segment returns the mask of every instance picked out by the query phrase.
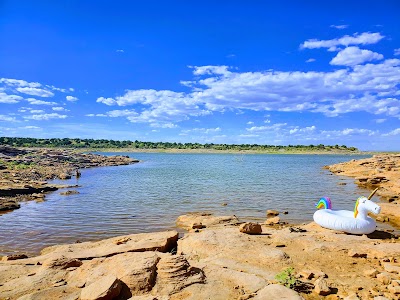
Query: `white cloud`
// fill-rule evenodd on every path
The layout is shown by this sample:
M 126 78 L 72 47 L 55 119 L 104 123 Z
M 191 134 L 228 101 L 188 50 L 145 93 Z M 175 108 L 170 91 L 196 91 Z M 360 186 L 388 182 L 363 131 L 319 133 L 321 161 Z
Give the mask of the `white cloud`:
M 259 135 L 255 134 L 240 134 L 239 137 L 244 138 L 252 138 L 259 137 Z
M 31 87 L 20 87 L 15 89 L 17 90 L 17 91 L 24 94 L 36 96 L 43 97 L 53 97 L 54 95 L 54 93 L 50 91 L 44 89 Z
M 378 134 L 378 131 L 375 131 L 367 129 L 349 128 L 345 128 L 347 129 L 340 130 L 324 131 L 326 130 L 321 131 L 321 134 L 326 136 L 328 137 L 335 136 L 333 137 L 352 136 L 359 135 L 368 136 L 372 136 Z
M 20 96 L 16 95 L 9 95 L 5 93 L 0 91 L 0 103 L 10 104 L 14 104 L 19 102 L 20 101 L 24 99 Z
M 215 127 L 217 128 L 194 128 L 180 131 L 183 133 L 198 132 L 207 134 L 219 132 L 221 131 L 221 128 L 219 127 Z
M 117 49 L 116 52 L 124 53 L 124 50 L 122 49 Z
M 349 26 L 347 25 L 332 25 L 329 27 L 333 28 L 340 29 L 345 29 Z
M 107 105 L 128 106 L 140 105 L 140 109 L 132 115 L 118 114 L 134 123 L 174 123 L 194 117 L 206 115 L 215 112 L 236 111 L 240 110 L 297 112 L 304 111 L 324 114 L 331 117 L 346 113 L 364 111 L 372 114 L 400 117 L 400 89 L 398 85 L 400 81 L 400 59 L 387 59 L 379 63 L 356 65 L 352 69 L 345 68 L 327 72 L 276 71 L 272 70 L 256 72 L 246 72 L 228 71 L 226 66 L 212 68 L 208 66 L 203 67 L 192 67 L 196 76 L 190 83 L 191 91 L 187 93 L 164 90 L 127 90 L 123 95 L 112 98 L 99 97 L 96 101 Z
M 332 48 L 332 51 L 335 47 L 339 46 L 360 45 L 375 44 L 385 37 L 379 33 L 365 32 L 361 34 L 355 34 L 352 36 L 346 35 L 338 39 L 327 40 L 323 40 L 311 39 L 306 41 L 300 45 L 301 50 L 306 48 L 310 49 L 323 48 Z
M 170 129 L 178 127 L 176 124 L 170 123 L 150 123 L 151 128 L 152 127 L 159 128 L 168 128 Z
M 309 58 L 311 59 L 306 60 L 306 64 L 307 63 L 315 62 L 317 60 L 313 58 Z
M 390 132 L 382 135 L 383 136 L 391 136 L 400 135 L 400 128 L 397 128 Z
M 386 120 L 387 119 L 375 119 L 374 121 L 378 124 L 384 123 Z
M 67 89 L 61 88 L 56 87 L 51 85 L 46 85 L 46 87 L 51 89 L 57 91 L 65 93 L 67 93 Z
M 7 85 L 7 86 L 18 87 L 26 87 L 37 88 L 41 87 L 41 84 L 37 82 L 28 82 L 24 80 L 11 79 L 5 78 L 0 78 L 0 83 L 3 83 Z
M 364 63 L 370 61 L 375 60 L 379 60 L 383 59 L 383 55 L 369 50 L 360 49 L 357 47 L 351 46 L 353 47 L 348 47 L 343 50 L 342 50 L 331 60 L 330 64 L 333 65 L 337 65 L 352 66 Z
M 395 56 L 400 55 L 400 48 L 396 48 L 398 49 L 394 49 L 394 55 L 397 55 Z
M 66 96 L 66 100 L 72 102 L 74 102 L 78 100 L 78 98 L 73 96 L 68 96 L 70 95 Z
M 35 114 L 41 114 L 45 112 L 42 110 L 31 110 L 30 113 Z
M 199 66 L 201 67 L 195 66 L 190 66 L 188 67 L 194 68 L 193 74 L 196 75 L 213 75 L 211 74 L 220 75 L 227 75 L 231 73 L 228 70 L 229 67 L 227 66 L 212 66 L 208 65 L 210 66 Z
M 26 100 L 32 105 L 57 105 L 57 103 L 55 102 L 49 102 L 41 100 L 40 100 L 33 98 L 27 98 Z
M 109 98 L 99 97 L 96 101 L 96 102 L 105 104 L 111 106 L 111 105 L 115 105 L 116 103 L 116 102 L 113 98 Z
M 129 110 L 125 109 L 126 110 L 115 110 L 107 112 L 107 116 L 112 117 L 126 117 L 137 116 L 138 114 L 137 112 L 133 110 Z
M 19 128 L 23 129 L 40 129 L 40 127 L 34 126 L 26 126 L 22 127 Z
M 24 119 L 32 120 L 43 121 L 41 120 L 59 119 L 63 119 L 67 118 L 67 115 L 61 115 L 57 113 L 52 113 L 48 114 L 40 114 L 29 116 L 25 116 Z
M 287 126 L 287 123 L 277 123 L 270 126 L 254 126 L 250 128 L 246 128 L 247 131 L 254 132 L 271 131 L 275 131 L 279 130 L 283 127 Z
M 65 107 L 52 107 L 52 110 L 57 111 L 68 111 L 70 110 L 63 108 Z
M 17 122 L 16 118 L 14 117 L 9 116 L 5 115 L 0 115 L 0 121 L 9 122 Z
M 255 123 L 253 121 L 249 121 L 248 123 L 247 121 L 247 125 L 253 125 Z
M 303 128 L 301 128 L 297 126 L 294 128 L 289 130 L 289 134 L 293 134 L 302 133 L 313 132 L 317 129 L 316 128 L 315 126 L 311 126 Z

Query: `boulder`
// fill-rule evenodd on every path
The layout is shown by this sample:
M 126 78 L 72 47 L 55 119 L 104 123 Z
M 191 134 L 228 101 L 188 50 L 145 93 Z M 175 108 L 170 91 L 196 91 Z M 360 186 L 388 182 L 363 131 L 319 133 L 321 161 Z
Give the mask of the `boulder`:
M 318 278 L 314 283 L 314 292 L 318 294 L 318 295 L 325 296 L 329 295 L 331 292 L 331 290 L 328 285 L 325 279 L 321 278 Z
M 119 295 L 122 287 L 120 282 L 118 278 L 113 275 L 107 275 L 94 282 L 86 287 L 82 289 L 80 297 L 81 300 L 109 300 L 113 299 Z
M 257 300 L 264 300 L 268 299 L 269 300 L 304 300 L 304 298 L 302 297 L 296 292 L 282 285 L 276 284 L 271 284 L 258 291 L 256 296 L 250 299 Z
M 249 222 L 247 223 L 241 224 L 239 228 L 239 231 L 243 233 L 250 234 L 260 234 L 262 233 L 262 229 L 260 224 L 256 223 Z
M 115 255 L 111 257 L 94 259 L 86 262 L 80 267 L 68 274 L 67 280 L 70 285 L 77 287 L 87 286 L 98 280 L 106 275 L 113 275 L 118 278 L 123 282 L 124 286 L 127 286 L 133 295 L 146 293 L 152 290 L 155 284 L 157 273 L 157 263 L 159 262 L 161 253 L 146 251 L 148 252 L 130 253 L 126 253 Z

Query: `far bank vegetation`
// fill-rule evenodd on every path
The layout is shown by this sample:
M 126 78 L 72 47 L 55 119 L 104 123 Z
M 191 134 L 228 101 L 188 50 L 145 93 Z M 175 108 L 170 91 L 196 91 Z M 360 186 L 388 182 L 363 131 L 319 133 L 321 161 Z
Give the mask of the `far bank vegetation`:
M 124 140 L 92 139 L 68 138 L 53 138 L 47 139 L 12 137 L 0 137 L 0 145 L 7 145 L 15 147 L 33 147 L 56 148 L 94 149 L 116 149 L 137 150 L 192 150 L 207 151 L 211 150 L 220 151 L 243 151 L 266 152 L 276 153 L 283 152 L 332 152 L 355 153 L 359 152 L 357 148 L 344 145 L 325 145 L 321 144 L 315 145 L 289 145 L 285 146 L 279 145 L 238 144 L 190 143 L 162 142 L 149 142 Z

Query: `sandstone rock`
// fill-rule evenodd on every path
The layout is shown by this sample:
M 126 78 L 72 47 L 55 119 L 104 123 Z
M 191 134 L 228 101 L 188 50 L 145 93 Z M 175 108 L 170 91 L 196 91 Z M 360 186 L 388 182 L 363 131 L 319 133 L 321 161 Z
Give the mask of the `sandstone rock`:
M 309 280 L 313 278 L 314 277 L 314 273 L 312 271 L 308 270 L 304 270 L 300 272 L 299 271 L 298 276 Z
M 272 284 L 270 285 L 269 285 L 257 292 L 257 295 L 253 298 L 251 299 L 258 300 L 267 300 L 265 299 L 272 300 L 304 300 L 304 298 L 294 291 L 282 285 L 276 284 Z
M 82 289 L 81 296 L 80 295 L 81 300 L 111 300 L 119 295 L 122 287 L 120 282 L 118 278 L 113 275 L 108 275 L 103 277 L 97 281 L 86 287 Z
M 146 293 L 152 290 L 156 282 L 157 270 L 157 264 L 161 258 L 155 252 L 147 251 L 148 252 L 130 253 L 126 253 L 115 255 L 111 257 L 94 259 L 85 263 L 76 270 L 69 273 L 67 279 L 70 284 L 76 287 L 80 287 L 87 286 L 107 275 L 113 275 L 118 278 L 129 288 L 133 295 Z
M 276 210 L 267 210 L 267 217 L 271 216 L 275 216 L 279 215 L 279 212 Z
M 67 190 L 69 191 L 61 192 L 60 195 L 69 195 L 80 194 L 78 191 L 74 190 Z
M 159 262 L 157 266 L 157 280 L 155 289 L 157 293 L 164 294 L 171 294 L 176 292 L 186 287 L 195 283 L 204 283 L 205 276 L 201 270 L 192 268 L 188 262 L 183 256 L 179 255 L 175 256 L 169 255 L 164 255 Z
M 377 274 L 376 277 L 380 282 L 386 285 L 390 284 L 391 280 L 391 276 L 390 273 L 386 272 L 384 272 Z
M 58 175 L 58 178 L 62 180 L 64 180 L 71 179 L 71 175 L 70 175 L 66 173 L 62 173 Z
M 387 285 L 389 286 L 387 287 L 389 292 L 396 295 L 400 294 L 400 286 Z
M 43 264 L 44 267 L 52 268 L 56 268 L 65 269 L 72 267 L 78 267 L 82 265 L 82 263 L 80 260 L 72 258 L 62 257 L 58 257 L 60 258 L 51 258 L 47 260 L 44 261 Z
M 2 261 L 5 261 L 16 260 L 28 258 L 29 257 L 25 254 L 11 254 L 13 255 L 4 256 L 2 257 Z
M 383 267 L 387 273 L 388 272 L 391 273 L 395 273 L 400 274 L 400 265 L 397 265 L 389 263 L 383 263 Z
M 344 298 L 344 300 L 357 300 L 361 299 L 356 295 L 358 294 L 353 293 Z
M 202 229 L 207 227 L 205 226 L 201 223 L 193 223 L 192 225 L 192 229 Z
M 13 200 L 9 200 L 2 202 L 0 200 L 0 211 L 5 211 L 12 210 L 20 208 L 20 204 L 17 201 Z
M 247 223 L 241 224 L 239 228 L 239 231 L 243 233 L 250 234 L 260 234 L 262 233 L 262 229 L 260 224 L 256 223 L 248 222 Z
M 331 289 L 329 288 L 328 284 L 325 279 L 321 278 L 320 278 L 316 280 L 314 284 L 314 291 L 319 295 L 325 296 L 330 294 L 331 293 Z
M 86 242 L 73 244 L 53 246 L 45 248 L 41 252 L 43 255 L 32 259 L 31 262 L 35 263 L 39 260 L 44 258 L 62 256 L 79 259 L 87 259 L 99 257 L 106 257 L 127 252 L 134 252 L 155 251 L 166 252 L 175 247 L 178 239 L 178 233 L 175 231 L 166 231 L 164 232 L 160 232 L 137 234 L 116 237 L 96 242 Z M 120 244 L 116 243 L 116 241 L 120 241 L 123 237 L 128 239 L 126 243 Z
M 327 296 L 323 299 L 328 300 L 338 300 L 342 299 L 337 295 L 335 294 L 331 294 Z
M 379 272 L 375 269 L 372 269 L 364 271 L 364 275 L 369 276 L 367 277 L 375 278 Z
M 376 296 L 372 299 L 375 300 L 390 300 L 390 299 L 383 296 Z
M 279 224 L 280 222 L 280 218 L 278 217 L 271 217 L 273 218 L 268 218 L 265 223 L 267 225 Z
M 348 256 L 356 258 L 365 258 L 367 257 L 367 253 L 362 253 L 353 249 L 350 249 L 348 252 Z
M 182 215 L 177 218 L 176 223 L 177 227 L 183 228 L 189 231 L 194 223 L 202 224 L 208 228 L 215 226 L 222 225 L 235 225 L 239 223 L 238 217 L 234 216 L 215 216 L 211 214 L 203 213 L 189 213 L 191 214 Z

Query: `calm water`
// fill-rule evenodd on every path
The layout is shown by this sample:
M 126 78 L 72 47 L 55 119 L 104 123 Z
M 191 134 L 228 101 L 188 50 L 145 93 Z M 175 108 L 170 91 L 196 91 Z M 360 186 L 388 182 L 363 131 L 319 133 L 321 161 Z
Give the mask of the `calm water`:
M 140 159 L 141 163 L 129 166 L 107 167 L 82 170 L 82 178 L 61 182 L 82 185 L 77 189 L 81 194 L 66 196 L 59 195 L 60 190 L 46 196 L 46 201 L 41 203 L 31 202 L 23 203 L 20 209 L 0 216 L 0 255 L 18 251 L 37 253 L 42 248 L 49 245 L 99 239 L 126 234 L 173 229 L 176 217 L 187 212 L 202 211 L 226 215 L 234 214 L 245 220 L 264 221 L 266 209 L 288 210 L 289 214 L 280 216 L 285 220 L 298 223 L 312 221 L 315 203 L 321 196 L 330 196 L 335 207 L 352 210 L 357 197 L 370 193 L 355 186 L 351 178 L 331 175 L 328 171 L 321 169 L 325 165 L 361 158 L 361 156 L 315 155 L 248 155 L 226 154 L 175 154 L 153 153 L 125 153 L 128 155 Z

